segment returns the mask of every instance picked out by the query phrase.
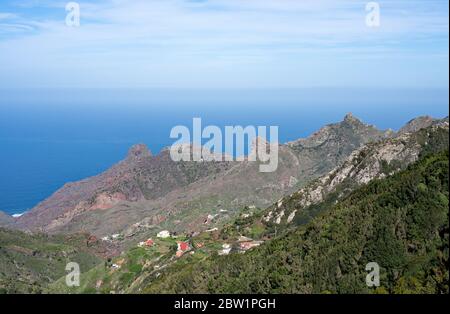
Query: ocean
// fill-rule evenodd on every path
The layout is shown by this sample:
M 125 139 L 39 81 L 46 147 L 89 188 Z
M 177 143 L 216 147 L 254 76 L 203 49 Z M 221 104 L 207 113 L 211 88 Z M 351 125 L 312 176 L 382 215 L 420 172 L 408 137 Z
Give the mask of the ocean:
M 448 90 L 381 90 L 359 89 L 251 90 L 173 90 L 167 89 L 147 90 L 0 90 L 0 210 L 10 214 L 19 214 L 28 210 L 49 196 L 64 184 L 98 174 L 125 157 L 130 146 L 137 143 L 146 143 L 154 155 L 175 141 L 169 137 L 171 128 L 179 124 L 192 128 L 192 118 L 201 117 L 203 125 L 216 125 L 222 128 L 227 125 L 279 126 L 279 142 L 285 142 L 309 135 L 326 124 L 341 121 L 347 112 L 351 112 L 363 121 L 383 129 L 390 128 L 397 129 L 416 116 L 425 115 L 441 118 L 448 115 Z

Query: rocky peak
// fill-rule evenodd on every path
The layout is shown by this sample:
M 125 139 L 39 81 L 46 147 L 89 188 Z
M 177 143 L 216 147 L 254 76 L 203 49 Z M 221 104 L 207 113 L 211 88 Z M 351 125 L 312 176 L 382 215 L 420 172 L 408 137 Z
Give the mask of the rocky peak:
M 127 157 L 128 160 L 137 160 L 149 157 L 153 156 L 152 155 L 150 151 L 146 145 L 144 144 L 138 144 L 134 145 L 129 149 Z
M 350 112 L 345 115 L 343 122 L 345 123 L 355 125 L 353 124 L 363 125 L 363 123 Z
M 411 120 L 404 126 L 400 129 L 398 133 L 400 134 L 407 133 L 412 133 L 424 128 L 428 127 L 436 122 L 436 120 L 429 116 L 421 116 Z
M 283 221 L 290 223 L 294 219 L 297 212 L 305 210 L 309 206 L 323 201 L 334 192 L 340 191 L 336 198 L 342 199 L 348 191 L 353 190 L 377 178 L 383 178 L 404 169 L 413 162 L 417 161 L 421 153 L 425 151 L 440 151 L 444 149 L 448 150 L 448 141 L 443 140 L 448 137 L 448 123 L 444 119 L 436 121 L 427 128 L 425 134 L 421 134 L 417 131 L 404 134 L 400 137 L 387 138 L 377 142 L 362 146 L 354 151 L 337 167 L 293 194 L 288 198 L 273 205 L 267 209 L 263 221 L 279 224 Z M 447 131 L 446 135 L 441 134 L 441 130 Z M 296 205 L 282 206 L 287 203 Z M 425 137 L 424 144 L 419 144 Z
M 348 153 L 355 148 L 360 146 L 369 141 L 379 140 L 388 136 L 389 132 L 378 130 L 375 126 L 366 124 L 357 118 L 351 113 L 345 114 L 345 116 L 343 121 L 325 126 L 308 137 L 288 143 L 289 146 L 297 149 L 318 147 L 326 143 L 329 144 L 326 154 L 334 152 L 338 148 L 337 146 L 342 145 L 347 146 Z

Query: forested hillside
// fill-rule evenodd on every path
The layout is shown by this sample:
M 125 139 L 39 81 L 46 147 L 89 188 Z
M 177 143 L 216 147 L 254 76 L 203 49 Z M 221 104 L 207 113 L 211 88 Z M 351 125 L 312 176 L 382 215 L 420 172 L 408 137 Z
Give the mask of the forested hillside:
M 304 226 L 265 243 L 245 254 L 231 254 L 227 256 L 213 256 L 197 263 L 175 264 L 146 287 L 144 291 L 148 293 L 195 293 L 199 292 L 216 293 L 428 293 L 448 293 L 449 198 L 448 177 L 448 150 L 429 154 L 404 170 L 390 177 L 375 180 L 355 191 Z M 365 281 L 367 273 L 365 266 L 370 262 L 377 262 L 381 268 L 380 288 L 367 288 Z
M 46 234 L 29 234 L 17 231 L 0 228 L 0 294 L 5 293 L 42 293 L 46 291 L 47 285 L 59 278 L 66 275 L 66 265 L 70 262 L 76 262 L 80 265 L 80 270 L 84 272 L 99 264 L 108 253 L 109 248 L 105 247 L 102 243 L 86 234 L 81 234 L 50 236 Z

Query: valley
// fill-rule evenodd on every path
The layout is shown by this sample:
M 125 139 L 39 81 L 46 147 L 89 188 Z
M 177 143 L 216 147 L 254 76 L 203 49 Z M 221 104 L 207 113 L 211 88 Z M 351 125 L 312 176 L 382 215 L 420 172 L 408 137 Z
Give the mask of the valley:
M 422 260 L 424 248 L 431 245 L 437 254 L 431 257 L 438 272 L 442 271 L 439 265 L 447 260 L 441 241 L 448 235 L 448 216 L 443 215 L 443 208 L 448 207 L 448 177 L 442 176 L 448 161 L 448 119 L 417 118 L 411 121 L 397 132 L 377 130 L 349 114 L 341 122 L 326 126 L 306 139 L 280 145 L 280 163 L 277 171 L 272 174 L 258 173 L 258 162 L 172 162 L 166 150 L 154 157 L 144 145 L 133 146 L 125 160 L 98 176 L 66 185 L 27 214 L 13 219 L 5 214 L 1 216 L 2 243 L 0 288 L 3 292 L 80 293 L 286 293 L 361 293 L 374 292 L 401 293 L 410 289 L 411 281 L 418 282 L 417 291 L 438 292 L 448 290 L 445 279 L 448 274 L 440 273 L 440 285 L 430 285 L 428 274 L 401 277 L 405 270 L 414 259 Z M 401 210 L 402 234 L 389 234 L 405 251 L 402 264 L 394 264 L 396 275 L 387 279 L 388 284 L 375 291 L 350 283 L 362 277 L 361 263 L 369 258 L 366 251 L 379 236 L 367 235 L 363 226 L 383 218 L 371 213 L 361 214 L 371 201 L 391 216 L 391 210 Z M 417 208 L 414 216 L 424 215 L 423 201 L 412 196 L 391 208 L 370 199 L 378 200 L 379 183 L 392 195 L 404 193 L 402 184 L 414 180 L 414 188 L 433 190 L 427 197 L 437 200 L 428 210 L 436 210 L 436 223 L 427 227 L 408 220 L 410 207 Z M 65 281 L 65 262 L 81 260 L 81 286 L 68 288 Z M 414 234 L 405 238 L 403 234 L 410 229 L 427 228 L 428 236 Z M 353 233 L 360 240 L 349 248 L 347 236 Z M 439 171 L 438 184 L 429 186 L 433 171 Z M 50 276 L 36 266 L 46 262 Z M 316 272 L 329 274 L 321 279 L 309 277 Z M 22 283 L 14 284 L 14 269 L 20 276 Z M 348 249 L 359 258 L 347 259 Z M 340 250 L 331 250 L 328 245 L 342 246 Z M 428 267 L 420 261 L 422 269 Z

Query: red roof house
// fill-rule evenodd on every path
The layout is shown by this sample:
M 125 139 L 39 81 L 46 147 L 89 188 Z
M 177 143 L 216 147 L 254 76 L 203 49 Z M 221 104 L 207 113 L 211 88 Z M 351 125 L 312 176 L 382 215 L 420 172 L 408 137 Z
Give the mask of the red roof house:
M 189 248 L 189 243 L 187 242 L 177 242 L 178 246 L 178 251 L 180 251 L 184 252 L 188 250 L 189 250 L 190 246 Z
M 145 241 L 145 245 L 149 247 L 153 246 L 154 245 L 154 241 L 151 239 L 147 239 L 149 240 Z

